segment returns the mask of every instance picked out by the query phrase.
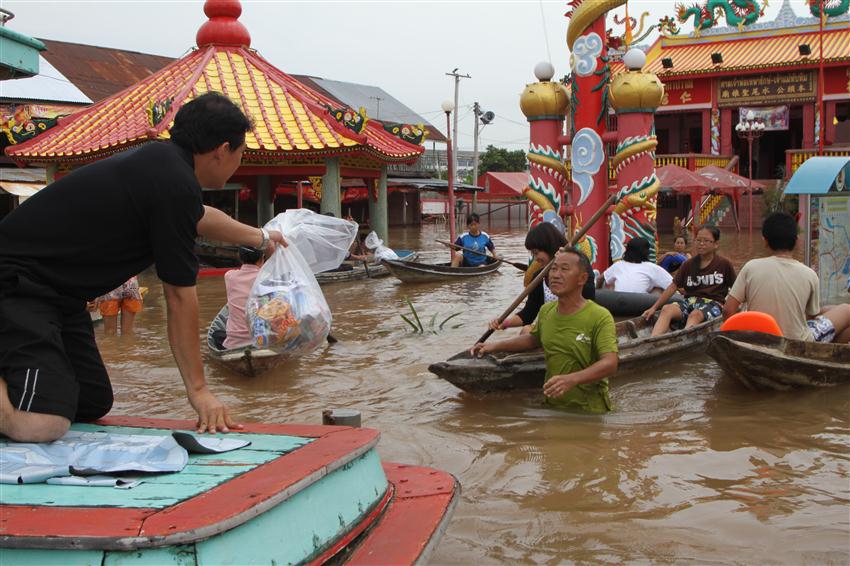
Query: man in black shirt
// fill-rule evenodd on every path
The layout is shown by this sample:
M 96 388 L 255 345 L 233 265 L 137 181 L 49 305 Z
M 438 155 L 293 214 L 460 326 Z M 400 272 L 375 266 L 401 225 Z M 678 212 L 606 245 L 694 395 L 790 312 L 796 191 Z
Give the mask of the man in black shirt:
M 86 301 L 102 295 L 154 263 L 162 283 L 167 305 L 169 341 L 192 407 L 198 413 L 197 431 L 217 432 L 242 427 L 233 423 L 224 405 L 210 392 L 205 381 L 200 351 L 196 282 L 198 262 L 193 250 L 196 236 L 263 248 L 284 242 L 281 234 L 239 223 L 222 212 L 203 205 L 201 187 L 220 189 L 239 167 L 251 122 L 234 103 L 218 93 L 208 93 L 183 106 L 174 118 L 170 142 L 152 142 L 78 169 L 37 193 L 0 222 L 0 433 L 19 441 L 49 441 L 63 436 L 72 421 L 92 421 L 106 414 L 112 406 L 112 387 L 97 348 L 89 316 L 85 309 Z

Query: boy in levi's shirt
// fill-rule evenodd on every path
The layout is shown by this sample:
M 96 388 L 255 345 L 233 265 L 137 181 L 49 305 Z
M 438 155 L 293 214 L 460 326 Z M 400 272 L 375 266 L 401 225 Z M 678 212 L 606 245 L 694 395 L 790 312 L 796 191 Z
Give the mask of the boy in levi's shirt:
M 734 268 L 729 260 L 717 253 L 720 231 L 714 226 L 704 226 L 699 229 L 695 241 L 698 254 L 684 263 L 676 273 L 673 281 L 658 298 L 653 306 L 646 310 L 643 315 L 648 321 L 660 307 L 664 305 L 653 328 L 652 337 L 669 332 L 671 324 L 684 322 L 686 328 L 720 317 L 726 296 L 736 277 Z M 683 290 L 684 300 L 666 304 L 678 288 Z

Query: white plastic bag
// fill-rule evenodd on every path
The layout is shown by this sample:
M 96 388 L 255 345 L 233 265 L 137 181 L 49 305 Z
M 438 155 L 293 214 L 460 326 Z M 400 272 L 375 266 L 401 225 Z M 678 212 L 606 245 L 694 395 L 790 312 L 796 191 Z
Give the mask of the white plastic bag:
M 381 260 L 397 260 L 401 258 L 390 248 L 384 245 L 383 241 L 378 236 L 375 231 L 371 231 L 365 239 L 365 243 L 366 247 L 373 251 L 375 263 L 380 263 Z
M 346 257 L 358 231 L 358 223 L 316 213 L 307 209 L 292 209 L 278 215 L 265 225 L 265 229 L 281 231 L 290 246 L 295 246 L 314 274 L 338 268 Z
M 281 231 L 288 243 L 287 247 L 279 246 L 261 268 L 252 288 L 246 307 L 246 313 L 254 347 L 271 349 L 282 354 L 293 355 L 308 353 L 325 343 L 333 321 L 331 313 L 314 273 L 337 268 L 346 256 L 357 232 L 357 223 L 317 214 L 305 209 L 294 209 L 279 215 L 265 225 L 265 229 Z

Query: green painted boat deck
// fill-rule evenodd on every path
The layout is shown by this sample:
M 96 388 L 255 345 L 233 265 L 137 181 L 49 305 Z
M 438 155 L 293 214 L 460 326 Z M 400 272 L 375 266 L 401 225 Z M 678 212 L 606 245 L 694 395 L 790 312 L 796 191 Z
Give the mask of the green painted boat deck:
M 225 437 L 251 441 L 250 446 L 220 454 L 190 454 L 188 464 L 181 472 L 160 474 L 131 474 L 127 476 L 142 479 L 143 483 L 131 489 L 123 489 L 40 484 L 14 485 L 0 484 L 0 504 L 88 507 L 122 507 L 158 509 L 168 507 L 195 496 L 277 458 L 312 442 L 316 439 L 294 436 L 239 433 L 230 432 Z M 145 428 L 106 426 L 79 423 L 71 426 L 72 430 L 86 432 L 107 432 L 115 434 L 170 436 L 173 430 Z

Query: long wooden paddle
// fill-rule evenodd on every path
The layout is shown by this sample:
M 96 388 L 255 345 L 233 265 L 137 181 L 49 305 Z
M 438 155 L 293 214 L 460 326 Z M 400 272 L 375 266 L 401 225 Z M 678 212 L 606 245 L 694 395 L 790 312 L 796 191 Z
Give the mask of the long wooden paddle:
M 437 239 L 435 241 L 449 247 L 471 253 L 487 257 L 489 257 L 486 253 L 477 250 L 473 250 L 456 244 L 441 240 Z M 517 262 L 513 262 L 502 259 L 502 262 L 511 265 L 524 272 L 528 270 L 528 264 L 524 264 Z
M 535 277 L 498 319 L 499 326 L 507 318 L 511 315 L 518 306 L 542 281 L 554 263 L 555 258 L 552 258 L 549 263 L 541 269 Z M 612 203 L 616 201 L 617 195 L 613 193 L 587 222 L 569 241 L 567 247 L 573 247 L 586 233 L 604 214 Z M 489 329 L 479 338 L 478 342 L 484 343 L 493 333 L 494 329 Z

